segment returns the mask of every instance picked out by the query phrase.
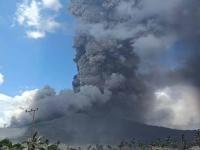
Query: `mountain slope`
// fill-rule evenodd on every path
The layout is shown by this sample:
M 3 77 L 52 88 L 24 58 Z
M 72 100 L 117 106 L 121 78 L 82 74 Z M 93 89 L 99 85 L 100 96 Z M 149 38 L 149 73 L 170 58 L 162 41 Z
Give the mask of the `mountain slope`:
M 98 144 L 98 143 L 103 144 L 114 144 L 112 145 L 118 144 L 123 140 L 130 140 L 133 138 L 147 142 L 161 138 L 165 142 L 164 140 L 168 134 L 177 139 L 177 141 L 181 134 L 185 134 L 191 142 L 196 131 L 189 131 L 177 130 L 166 128 L 154 126 L 147 125 L 135 122 L 128 120 L 122 119 L 118 117 L 110 115 L 108 116 L 89 116 L 80 112 L 79 114 L 76 114 L 49 121 L 45 121 L 40 123 L 35 124 L 35 130 L 38 131 L 40 135 L 44 135 L 44 139 L 49 139 L 51 143 L 55 143 L 60 139 L 61 143 L 73 145 Z M 27 127 L 21 128 L 12 128 L 0 129 L 0 139 L 7 137 L 14 143 L 21 142 L 27 138 L 27 135 L 30 135 L 31 126 Z

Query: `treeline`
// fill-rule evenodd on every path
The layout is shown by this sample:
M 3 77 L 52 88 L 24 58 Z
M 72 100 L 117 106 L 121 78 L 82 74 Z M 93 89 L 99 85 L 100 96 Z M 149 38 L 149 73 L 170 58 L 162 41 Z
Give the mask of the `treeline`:
M 125 150 L 154 150 L 171 149 L 169 150 L 176 149 L 186 150 L 198 145 L 199 149 L 200 147 L 200 130 L 199 128 L 194 136 L 194 140 L 192 144 L 187 142 L 187 138 L 183 133 L 180 137 L 180 141 L 175 140 L 169 135 L 165 138 L 166 142 L 164 145 L 161 141 L 161 139 L 157 139 L 156 141 L 148 143 L 143 143 L 140 139 L 137 143 L 135 139 L 133 139 L 129 142 L 124 140 L 116 147 L 109 145 L 108 146 L 98 145 L 98 144 L 94 146 L 90 145 L 86 147 L 72 147 L 68 146 L 64 149 L 69 150 L 118 150 L 116 149 Z M 0 150 L 61 150 L 59 147 L 60 141 L 59 141 L 54 144 L 50 144 L 48 139 L 47 139 L 43 141 L 43 136 L 38 136 L 38 132 L 34 132 L 33 136 L 28 137 L 26 141 L 22 142 L 22 144 L 18 143 L 16 144 L 12 144 L 12 142 L 7 138 L 4 139 L 0 141 Z

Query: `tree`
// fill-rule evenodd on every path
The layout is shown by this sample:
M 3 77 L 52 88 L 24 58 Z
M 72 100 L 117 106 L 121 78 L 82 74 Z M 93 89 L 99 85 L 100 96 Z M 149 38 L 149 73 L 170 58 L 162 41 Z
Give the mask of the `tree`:
M 135 141 L 134 137 L 131 141 L 132 147 L 136 148 L 135 147 Z
M 12 147 L 12 142 L 7 138 L 6 138 L 0 141 L 0 147 L 7 146 L 10 150 Z
M 112 146 L 108 145 L 107 148 L 110 150 L 112 149 Z
M 125 146 L 125 141 L 123 140 L 120 144 L 119 146 L 120 150 Z
M 92 146 L 90 144 L 87 149 L 91 149 Z
M 178 148 L 178 143 L 175 139 L 171 144 L 173 148 Z
M 8 148 L 9 147 L 5 145 L 1 147 L 1 150 L 11 150 Z
M 96 146 L 97 150 L 103 150 L 103 145 L 100 145 L 96 144 Z
M 142 148 L 143 145 L 141 141 L 139 139 L 138 143 L 138 147 L 141 148 Z
M 122 146 L 121 142 L 119 146 L 118 144 L 119 149 L 121 150 L 123 146 Z
M 39 136 L 37 139 L 38 132 L 35 132 L 30 138 L 29 135 L 27 141 L 24 141 L 22 144 L 22 145 L 25 149 L 26 150 L 47 150 L 47 145 L 46 147 L 45 142 L 43 142 L 40 140 L 44 137 L 43 136 Z
M 127 147 L 128 147 L 128 143 L 127 141 L 123 144 Z
M 23 148 L 21 144 L 19 143 L 15 144 L 12 146 L 12 149 L 17 150 L 23 150 Z
M 154 142 L 151 141 L 150 144 L 151 146 L 155 146 Z
M 145 150 L 145 144 L 143 143 L 142 142 L 140 148 L 144 150 Z
M 183 133 L 180 138 L 180 139 L 183 144 L 183 149 L 185 150 L 187 147 L 187 142 L 186 137 Z
M 148 149 L 153 149 L 154 145 L 155 146 L 153 142 L 151 141 L 148 145 Z
M 160 137 L 157 141 L 158 148 L 159 147 L 160 147 L 162 143 L 161 142 Z
M 170 147 L 172 140 L 171 136 L 169 134 L 166 138 L 168 148 L 169 147 Z
M 60 141 L 58 141 L 58 142 L 52 145 L 48 146 L 48 150 L 59 150 L 58 145 L 59 147 Z M 75 150 L 72 148 L 70 148 L 70 150 Z
M 132 144 L 130 143 L 128 143 L 128 148 L 131 150 L 132 146 Z
M 49 140 L 47 139 L 46 138 L 45 143 L 47 146 L 47 148 L 49 144 Z
M 194 135 L 195 140 L 194 141 L 196 145 L 200 147 L 200 129 L 198 129 L 195 136 Z

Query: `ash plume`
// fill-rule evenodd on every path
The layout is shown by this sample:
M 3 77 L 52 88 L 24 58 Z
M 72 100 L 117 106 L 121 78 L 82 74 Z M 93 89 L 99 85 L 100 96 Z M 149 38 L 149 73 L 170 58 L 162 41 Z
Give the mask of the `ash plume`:
M 163 125 L 163 120 L 172 121 L 175 115 L 170 108 L 166 107 L 156 112 L 152 111 L 158 103 L 156 99 L 155 92 L 158 90 L 178 85 L 199 87 L 199 79 L 197 79 L 200 67 L 198 61 L 199 56 L 198 41 L 194 43 L 194 39 L 199 40 L 198 36 L 200 23 L 200 12 L 198 8 L 200 2 L 197 0 L 188 1 L 184 0 L 171 0 L 164 2 L 160 0 L 72 0 L 67 11 L 77 18 L 79 23 L 74 40 L 74 47 L 76 51 L 76 56 L 74 60 L 77 65 L 78 73 L 74 78 L 73 85 L 75 91 L 79 93 L 80 87 L 87 85 L 91 85 L 99 87 L 100 89 L 107 88 L 111 90 L 113 95 L 110 101 L 100 109 L 132 120 L 146 123 L 153 119 Z M 176 45 L 182 45 L 181 49 Z M 176 127 L 171 124 L 170 127 Z
M 48 86 L 41 90 L 38 90 L 34 97 L 30 106 L 40 106 L 42 111 L 49 111 L 49 116 L 53 115 L 59 117 L 71 113 L 75 113 L 82 111 L 88 115 L 105 113 L 115 115 L 119 117 L 143 123 L 182 129 L 197 128 L 200 119 L 194 120 L 200 113 L 200 108 L 198 91 L 200 87 L 199 72 L 200 68 L 199 61 L 200 56 L 199 49 L 200 38 L 199 34 L 200 20 L 199 0 L 170 0 L 166 1 L 158 0 L 70 0 L 70 5 L 66 11 L 76 17 L 78 23 L 74 39 L 74 47 L 76 54 L 74 61 L 77 65 L 77 75 L 75 75 L 72 83 L 74 91 L 69 90 L 65 90 L 56 95 L 53 89 Z M 20 125 L 29 122 L 22 113 L 20 116 L 11 118 L 11 126 Z M 179 125 L 180 114 L 187 116 L 187 120 L 183 120 Z M 36 121 L 44 120 L 43 116 L 37 116 Z M 195 114 L 190 112 L 193 108 L 197 111 Z M 45 119 L 51 118 L 47 116 Z

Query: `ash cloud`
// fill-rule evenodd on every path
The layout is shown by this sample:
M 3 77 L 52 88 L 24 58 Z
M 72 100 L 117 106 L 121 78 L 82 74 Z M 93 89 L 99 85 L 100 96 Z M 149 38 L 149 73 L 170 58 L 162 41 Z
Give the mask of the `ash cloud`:
M 88 114 L 101 113 L 113 114 L 117 116 L 139 122 L 157 125 L 174 128 L 195 128 L 200 120 L 194 121 L 195 114 L 191 113 L 192 108 L 199 109 L 199 95 L 195 91 L 195 96 L 185 99 L 183 95 L 186 91 L 189 96 L 193 91 L 183 87 L 192 87 L 191 89 L 198 90 L 200 86 L 199 75 L 200 66 L 199 60 L 200 56 L 199 49 L 200 38 L 199 34 L 200 20 L 199 0 L 170 0 L 166 1 L 156 0 L 71 0 L 67 12 L 77 18 L 78 22 L 77 29 L 74 38 L 74 47 L 76 54 L 74 61 L 77 65 L 78 74 L 74 76 L 73 83 L 72 82 L 74 91 L 65 90 L 56 95 L 54 91 L 50 87 L 46 87 L 36 94 L 33 102 L 31 106 L 38 106 L 42 107 L 43 111 L 48 110 L 49 114 L 55 115 L 59 116 L 77 112 L 81 110 Z M 182 120 L 183 125 L 179 124 L 180 115 L 183 111 L 176 111 L 180 105 L 175 105 L 178 100 L 185 104 L 190 104 L 191 98 L 191 107 L 185 108 L 187 115 L 186 121 Z M 167 97 L 162 97 L 164 101 L 158 98 L 156 93 L 161 90 Z M 12 119 L 13 125 L 18 123 L 17 119 Z M 178 92 L 166 92 L 165 89 L 173 90 Z M 164 105 L 166 101 L 170 101 L 170 105 Z M 19 118 L 23 118 L 21 114 Z
M 28 110 L 39 108 L 38 112 L 36 113 L 35 120 L 36 123 L 42 121 L 55 119 L 61 117 L 75 113 L 78 111 L 85 110 L 89 109 L 94 103 L 98 103 L 100 105 L 104 104 L 109 100 L 111 96 L 111 92 L 109 90 L 105 89 L 104 90 L 104 94 L 102 94 L 100 90 L 96 87 L 92 86 L 88 85 L 90 86 L 84 86 L 80 88 L 80 92 L 79 93 L 75 93 L 71 90 L 63 90 L 59 92 L 61 93 L 56 94 L 55 90 L 49 86 L 45 86 L 42 90 L 38 90 L 33 94 L 31 102 L 30 102 L 26 108 Z M 25 113 L 23 111 L 17 115 L 12 116 L 11 121 L 9 127 L 21 127 L 30 124 L 32 119 L 29 114 Z
M 198 42 L 194 42 L 194 39 L 199 39 L 198 35 L 200 23 L 198 6 L 200 2 L 197 0 L 188 1 L 184 0 L 171 0 L 164 2 L 160 0 L 94 0 L 90 1 L 82 0 L 71 1 L 68 11 L 78 19 L 79 23 L 74 40 L 74 47 L 77 53 L 75 60 L 78 68 L 78 73 L 74 79 L 74 89 L 78 92 L 80 87 L 86 85 L 93 85 L 102 88 L 112 86 L 111 91 L 114 93 L 107 105 L 103 106 L 102 110 L 108 109 L 109 111 L 135 121 L 139 121 L 144 123 L 154 118 L 158 125 L 164 124 L 162 118 L 164 118 L 168 121 L 173 120 L 177 113 L 166 107 L 156 112 L 152 111 L 158 103 L 155 94 L 156 91 L 167 87 L 180 86 L 192 86 L 198 89 L 199 85 L 198 76 L 200 67 L 198 61 L 199 56 L 198 49 Z M 117 74 L 119 79 L 113 78 L 113 86 L 112 81 L 108 81 Z M 176 125 L 166 125 L 173 128 Z M 183 45 L 182 49 L 177 45 Z M 114 83 L 118 80 L 118 85 Z M 120 80 L 119 76 L 123 77 Z

